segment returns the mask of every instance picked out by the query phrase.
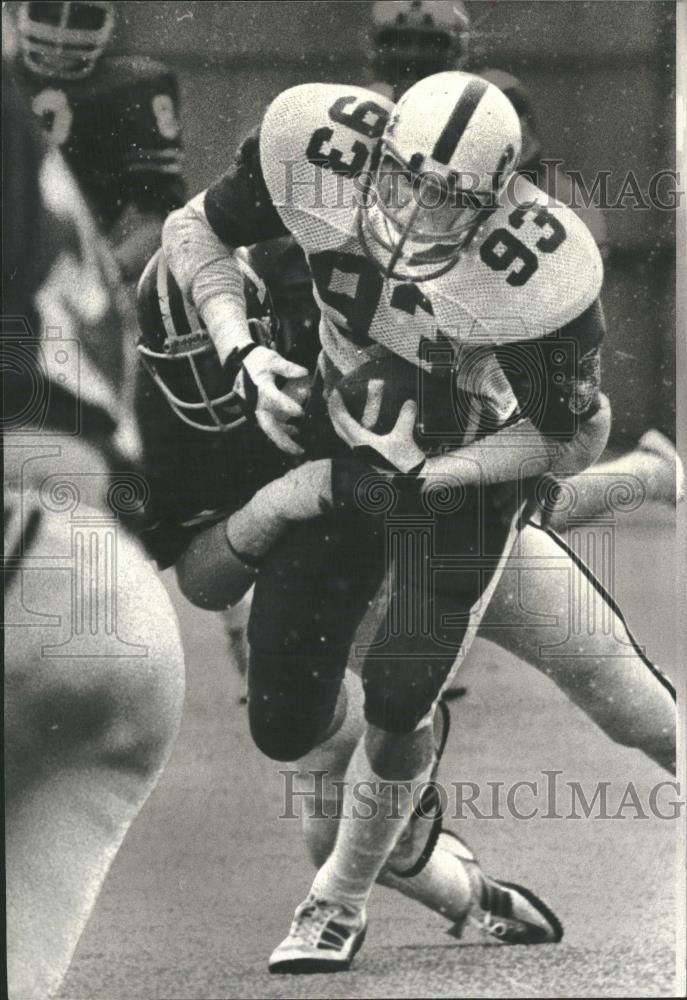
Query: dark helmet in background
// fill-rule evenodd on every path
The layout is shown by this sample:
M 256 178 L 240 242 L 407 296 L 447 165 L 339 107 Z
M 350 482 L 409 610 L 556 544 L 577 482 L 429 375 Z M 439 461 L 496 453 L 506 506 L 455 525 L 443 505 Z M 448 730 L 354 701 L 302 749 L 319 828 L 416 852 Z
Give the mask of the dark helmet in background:
M 72 0 L 66 3 L 55 0 L 31 0 L 20 3 L 17 16 L 17 27 L 21 56 L 27 69 L 39 76 L 77 81 L 90 75 L 108 43 L 114 30 L 114 4 L 103 0 Z
M 373 70 L 377 82 L 386 85 L 390 97 L 395 100 L 416 81 L 435 73 L 464 68 L 469 58 L 470 20 L 462 0 L 451 2 L 444 0 L 377 0 L 372 7 L 371 35 Z

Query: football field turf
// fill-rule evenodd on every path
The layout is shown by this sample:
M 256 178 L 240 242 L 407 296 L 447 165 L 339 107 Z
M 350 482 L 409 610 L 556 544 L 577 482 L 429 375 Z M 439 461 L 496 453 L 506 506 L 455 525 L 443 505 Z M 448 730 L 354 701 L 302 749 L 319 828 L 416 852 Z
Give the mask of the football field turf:
M 637 810 L 628 804 L 624 819 L 564 818 L 572 809 L 568 782 L 578 782 L 589 799 L 597 781 L 608 781 L 608 813 L 615 814 L 630 781 L 646 812 L 650 788 L 667 776 L 638 752 L 614 745 L 535 670 L 485 642 L 476 643 L 460 677 L 469 692 L 452 706 L 453 726 L 440 774 L 443 783 L 478 781 L 482 814 L 490 813 L 487 792 L 501 795 L 497 818 L 453 818 L 447 824 L 470 842 L 488 873 L 531 887 L 558 913 L 566 932 L 560 945 L 514 948 L 453 941 L 443 920 L 387 889 L 374 890 L 368 936 L 352 972 L 331 976 L 291 977 L 267 975 L 266 958 L 288 929 L 294 907 L 305 896 L 312 876 L 296 820 L 279 819 L 284 787 L 275 765 L 256 754 L 247 732 L 245 707 L 238 705 L 241 684 L 227 658 L 221 619 L 192 609 L 176 596 L 187 656 L 187 702 L 180 735 L 167 770 L 116 859 L 60 995 L 71 1000 L 168 1000 L 244 997 L 377 997 L 674 996 L 674 953 L 676 845 L 678 822 L 656 818 L 636 819 Z M 620 523 L 616 596 L 646 652 L 674 675 L 676 665 L 672 613 L 674 546 L 670 514 L 654 508 Z M 506 794 L 518 780 L 538 783 L 538 817 L 526 821 L 507 815 Z M 560 770 L 556 810 L 563 818 L 546 818 L 546 771 Z M 522 786 L 514 803 L 523 814 L 533 805 L 529 788 Z M 658 808 L 668 813 L 669 794 L 658 797 Z

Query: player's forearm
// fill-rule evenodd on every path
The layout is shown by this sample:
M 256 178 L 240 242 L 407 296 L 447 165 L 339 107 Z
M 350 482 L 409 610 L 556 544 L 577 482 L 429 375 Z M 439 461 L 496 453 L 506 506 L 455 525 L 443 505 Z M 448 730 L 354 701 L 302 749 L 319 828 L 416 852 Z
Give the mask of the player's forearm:
M 422 477 L 449 476 L 471 485 L 508 482 L 549 474 L 562 478 L 580 473 L 599 458 L 605 448 L 610 430 L 610 407 L 605 396 L 600 396 L 600 406 L 594 415 L 581 423 L 574 437 L 563 442 L 544 436 L 528 419 L 518 422 L 464 448 L 439 456 L 427 459 L 422 471 Z
M 219 239 L 208 222 L 203 205 L 204 193 L 197 196 L 181 209 L 169 214 L 163 228 L 162 245 L 171 270 L 181 289 L 191 300 L 202 317 L 223 363 L 231 352 L 239 350 L 252 342 L 246 314 L 246 308 L 242 274 L 233 249 Z
M 291 523 L 317 517 L 332 509 L 332 467 L 329 459 L 306 463 L 268 484 L 256 493 L 248 503 L 221 522 L 197 534 L 176 563 L 176 573 L 181 591 L 191 603 L 208 610 L 219 610 L 237 603 L 254 582 L 260 563 L 278 541 Z
M 226 524 L 226 535 L 230 545 L 238 555 L 252 562 L 261 560 L 279 539 L 289 523 L 318 517 L 332 508 L 332 468 L 329 459 L 308 462 L 266 485 L 242 508 L 230 516 Z
M 242 561 L 226 542 L 226 520 L 196 534 L 175 565 L 175 570 L 180 590 L 191 603 L 206 610 L 217 611 L 234 605 L 243 597 L 254 581 L 257 571 Z

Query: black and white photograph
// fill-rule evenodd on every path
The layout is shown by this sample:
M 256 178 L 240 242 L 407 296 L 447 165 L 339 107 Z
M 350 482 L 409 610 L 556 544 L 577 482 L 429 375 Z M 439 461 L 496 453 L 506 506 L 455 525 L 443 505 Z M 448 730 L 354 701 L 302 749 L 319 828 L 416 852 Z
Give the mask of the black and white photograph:
M 687 457 L 687 0 L 16 0 L 2 4 L 2 419 L 4 483 L 4 793 L 5 983 L 9 1000 L 279 1000 L 391 998 L 685 997 L 687 989 L 687 512 L 685 472 Z

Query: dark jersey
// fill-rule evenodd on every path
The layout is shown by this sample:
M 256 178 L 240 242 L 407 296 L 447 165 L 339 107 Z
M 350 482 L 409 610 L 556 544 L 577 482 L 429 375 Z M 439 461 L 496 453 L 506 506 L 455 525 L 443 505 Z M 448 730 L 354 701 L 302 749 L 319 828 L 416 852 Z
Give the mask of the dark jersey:
M 102 230 L 109 233 L 128 204 L 164 215 L 184 202 L 185 190 L 181 168 L 182 151 L 179 118 L 179 95 L 175 75 L 162 64 L 142 56 L 103 57 L 89 78 L 76 81 L 41 78 L 19 65 L 18 75 L 32 107 L 50 141 L 60 148 L 79 183 Z
M 139 332 L 135 409 L 143 445 L 143 468 L 148 486 L 142 541 L 162 569 L 176 561 L 195 533 L 246 503 L 257 489 L 285 470 L 289 462 L 255 425 L 246 420 L 232 387 L 238 370 L 224 370 L 201 319 L 178 285 L 160 251 L 148 263 L 137 289 Z M 291 248 L 273 245 L 269 261 L 263 257 L 260 267 L 246 252 L 241 255 L 247 311 L 256 341 L 276 346 L 282 354 L 299 353 L 298 337 L 285 344 L 284 333 L 291 338 L 297 326 L 282 327 L 276 321 L 272 291 L 279 288 L 283 304 L 292 288 L 297 292 L 300 272 L 293 273 Z M 311 343 L 314 332 L 306 313 L 300 326 Z M 266 276 L 274 283 L 266 290 Z
M 162 570 L 174 564 L 197 532 L 221 519 L 245 504 L 260 487 L 284 473 L 291 463 L 264 435 L 256 425 L 247 423 L 226 433 L 211 433 L 188 426 L 175 413 L 144 367 L 139 364 L 136 383 L 135 410 L 143 445 L 143 472 L 149 489 L 141 541 Z

